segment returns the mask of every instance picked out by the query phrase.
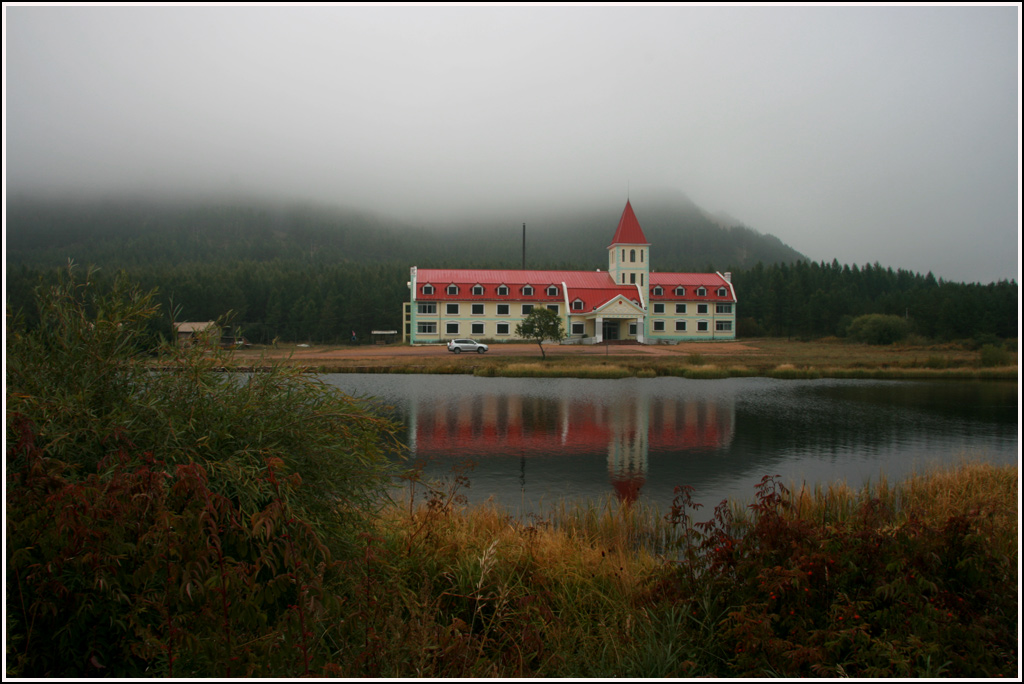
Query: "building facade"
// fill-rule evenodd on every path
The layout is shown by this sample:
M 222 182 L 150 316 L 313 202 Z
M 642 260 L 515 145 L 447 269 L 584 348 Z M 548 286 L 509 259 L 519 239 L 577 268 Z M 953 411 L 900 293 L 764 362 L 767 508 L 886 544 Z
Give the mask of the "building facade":
M 439 344 L 454 338 L 481 338 L 498 341 L 515 339 L 515 327 L 536 306 L 548 307 L 563 319 L 568 336 L 565 343 L 599 344 L 610 341 L 633 341 L 646 344 L 675 343 L 685 340 L 735 340 L 736 296 L 729 273 L 663 273 L 650 271 L 650 246 L 628 200 L 608 250 L 608 271 L 570 271 L 446 269 L 420 269 L 414 266 L 410 271 L 410 301 L 405 305 L 403 340 L 416 344 Z

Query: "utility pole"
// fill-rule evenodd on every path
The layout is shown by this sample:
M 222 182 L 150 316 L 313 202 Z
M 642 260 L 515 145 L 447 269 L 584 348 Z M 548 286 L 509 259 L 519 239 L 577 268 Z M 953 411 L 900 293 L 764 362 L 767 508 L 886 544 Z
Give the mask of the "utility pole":
M 522 238 L 522 270 L 526 271 L 526 225 L 524 221 L 523 225 Z

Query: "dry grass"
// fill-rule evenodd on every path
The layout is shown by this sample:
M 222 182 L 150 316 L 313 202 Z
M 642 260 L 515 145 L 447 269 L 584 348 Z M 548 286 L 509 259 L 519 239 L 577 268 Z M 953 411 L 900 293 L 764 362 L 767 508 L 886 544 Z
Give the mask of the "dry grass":
M 682 343 L 674 346 L 601 348 L 549 347 L 546 360 L 541 360 L 530 347 L 496 345 L 490 354 L 453 357 L 442 348 L 420 347 L 413 353 L 409 347 L 395 347 L 392 354 L 376 349 L 373 356 L 361 355 L 360 348 L 333 347 L 311 348 L 298 354 L 284 350 L 243 350 L 232 353 L 237 366 L 251 367 L 275 363 L 303 367 L 314 372 L 361 372 L 448 374 L 473 374 L 485 376 L 565 377 L 598 378 L 675 376 L 697 378 L 763 376 L 790 379 L 808 379 L 824 377 L 878 379 L 1017 379 L 1017 353 L 1010 353 L 1011 365 L 982 367 L 978 351 L 952 344 L 872 346 L 831 339 L 808 342 L 759 337 L 734 343 Z

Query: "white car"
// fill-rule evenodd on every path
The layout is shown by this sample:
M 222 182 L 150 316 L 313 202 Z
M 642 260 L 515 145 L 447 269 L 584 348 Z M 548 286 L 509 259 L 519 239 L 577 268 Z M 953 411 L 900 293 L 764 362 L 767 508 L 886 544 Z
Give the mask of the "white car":
M 449 341 L 447 347 L 449 351 L 457 354 L 463 351 L 482 353 L 488 352 L 489 346 L 471 339 L 454 339 Z

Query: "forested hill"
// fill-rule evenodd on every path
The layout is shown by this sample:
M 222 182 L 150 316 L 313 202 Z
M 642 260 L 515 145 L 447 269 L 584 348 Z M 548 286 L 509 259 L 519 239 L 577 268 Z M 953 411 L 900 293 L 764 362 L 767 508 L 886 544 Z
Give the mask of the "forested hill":
M 484 218 L 412 226 L 355 210 L 305 204 L 218 201 L 169 202 L 134 200 L 59 201 L 23 198 L 8 198 L 7 221 L 7 263 L 47 268 L 68 262 L 124 268 L 190 263 L 288 261 L 324 263 L 355 262 L 398 262 L 425 267 L 509 267 L 522 265 L 522 222 Z M 745 268 L 759 263 L 791 263 L 806 258 L 774 237 L 737 225 L 722 225 L 683 197 L 633 207 L 652 246 L 652 267 L 662 271 Z M 527 213 L 527 265 L 531 268 L 606 268 L 608 247 L 623 207 L 609 201 L 606 206 Z
M 237 202 L 47 201 L 7 198 L 7 307 L 26 316 L 30 327 L 36 314 L 32 293 L 40 282 L 52 281 L 69 259 L 81 267 L 100 267 L 93 280 L 109 283 L 120 269 L 147 290 L 156 289 L 167 313 L 153 333 L 171 335 L 170 320 L 206 321 L 227 316 L 252 342 L 293 341 L 328 343 L 347 342 L 353 330 L 365 342 L 373 329 L 402 329 L 402 304 L 408 301 L 409 267 L 518 268 L 522 262 L 522 221 L 482 218 L 437 226 L 413 226 L 356 211 L 310 205 Z M 738 295 L 738 335 L 844 336 L 853 317 L 875 313 L 897 315 L 909 321 L 912 332 L 936 339 L 1017 338 L 1018 284 L 1006 281 L 986 285 L 943 282 L 933 277 L 869 264 L 862 266 L 810 262 L 774 237 L 712 218 L 683 197 L 632 204 L 651 246 L 651 267 L 663 271 L 731 270 Z M 607 249 L 624 206 L 611 200 L 605 206 L 535 213 L 527 218 L 527 268 L 607 269 Z

